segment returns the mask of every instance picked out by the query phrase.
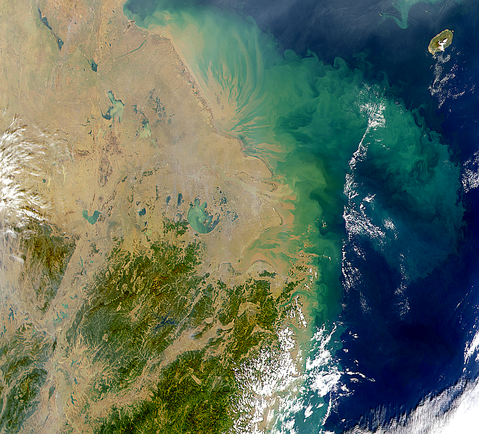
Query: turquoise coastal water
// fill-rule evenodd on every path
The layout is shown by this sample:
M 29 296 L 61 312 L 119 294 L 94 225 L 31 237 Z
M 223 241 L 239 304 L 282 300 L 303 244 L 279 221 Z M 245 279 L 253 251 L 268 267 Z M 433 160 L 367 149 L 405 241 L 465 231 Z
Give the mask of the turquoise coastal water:
M 294 207 L 292 224 L 266 231 L 250 248 L 271 258 L 270 246 L 288 246 L 278 253 L 284 260 L 293 262 L 297 252 L 302 250 L 312 254 L 319 273 L 318 288 L 309 296 L 317 327 L 336 319 L 341 309 L 342 288 L 341 284 L 342 248 L 348 233 L 367 237 L 372 248 L 383 256 L 390 267 L 408 283 L 427 275 L 455 249 L 463 212 L 458 196 L 460 171 L 450 160 L 449 151 L 439 135 L 427 128 L 418 110 L 410 111 L 394 95 L 395 90 L 386 81 L 366 82 L 362 69 L 352 69 L 339 57 L 331 65 L 323 63 L 314 52 L 303 58 L 291 51 L 281 53 L 273 36 L 261 31 L 252 19 L 211 7 L 196 5 L 189 2 L 167 2 L 128 1 L 124 8 L 125 15 L 144 28 L 159 28 L 170 38 L 191 72 L 213 110 L 216 126 L 219 130 L 242 140 L 249 155 L 260 157 L 271 169 L 274 182 L 287 185 L 294 192 L 286 202 Z M 296 418 L 297 427 L 308 426 L 305 415 Z M 321 420 L 312 416 L 308 421 L 318 424 Z

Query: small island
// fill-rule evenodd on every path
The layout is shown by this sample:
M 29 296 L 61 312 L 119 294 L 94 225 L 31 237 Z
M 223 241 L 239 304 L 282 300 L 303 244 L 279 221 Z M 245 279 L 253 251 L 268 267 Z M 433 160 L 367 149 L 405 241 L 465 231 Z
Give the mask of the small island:
M 453 31 L 446 29 L 434 37 L 430 42 L 428 48 L 429 52 L 434 55 L 438 52 L 444 51 L 447 47 L 451 45 L 453 37 Z

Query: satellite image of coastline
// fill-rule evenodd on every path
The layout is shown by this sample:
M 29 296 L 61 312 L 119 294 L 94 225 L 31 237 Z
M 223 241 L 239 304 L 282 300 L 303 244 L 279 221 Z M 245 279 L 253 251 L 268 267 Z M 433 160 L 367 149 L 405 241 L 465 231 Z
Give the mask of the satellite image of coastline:
M 361 433 L 417 434 L 473 433 L 479 424 L 479 189 L 479 103 L 476 86 L 479 81 L 479 0 L 264 0 L 3 0 L 0 5 L 0 242 L 0 434 L 134 433 L 323 434 Z

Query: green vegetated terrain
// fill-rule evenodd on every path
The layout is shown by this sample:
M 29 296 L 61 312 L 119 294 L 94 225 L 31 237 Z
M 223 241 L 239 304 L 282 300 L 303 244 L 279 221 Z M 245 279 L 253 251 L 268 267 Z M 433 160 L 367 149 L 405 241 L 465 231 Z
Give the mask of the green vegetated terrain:
M 290 281 L 279 296 L 274 297 L 270 288 L 274 273 L 263 273 L 256 278 L 249 278 L 241 284 L 231 285 L 207 274 L 199 275 L 197 269 L 201 262 L 202 247 L 200 243 L 183 241 L 184 225 L 166 221 L 164 228 L 165 238 L 147 245 L 139 244 L 128 250 L 121 239 L 111 252 L 102 270 L 98 272 L 89 290 L 91 298 L 78 313 L 67 335 L 70 346 L 82 341 L 91 349 L 91 362 L 109 366 L 108 371 L 91 384 L 88 403 L 82 411 L 88 414 L 88 406 L 103 405 L 107 397 L 124 395 L 127 391 L 140 390 L 147 378 L 150 390 L 147 398 L 125 405 L 109 405 L 107 418 L 91 420 L 92 429 L 98 433 L 216 433 L 227 431 L 233 424 L 233 409 L 239 386 L 235 383 L 235 371 L 245 359 L 249 358 L 262 348 L 270 348 L 273 352 L 279 345 L 275 330 L 286 313 L 288 303 L 298 282 Z
M 266 271 L 246 276 L 230 272 L 225 276 L 198 272 L 204 251 L 201 242 L 191 241 L 186 220 L 172 221 L 165 219 L 161 239 L 130 243 L 119 239 L 86 288 L 87 300 L 75 311 L 65 330 L 61 345 L 57 346 L 55 335 L 40 331 L 32 318 L 19 318 L 12 307 L 8 330 L 2 331 L 0 342 L 0 432 L 17 433 L 43 402 L 52 402 L 54 392 L 58 402 L 71 402 L 87 422 L 89 432 L 104 433 L 213 433 L 226 432 L 232 427 L 235 417 L 241 416 L 237 402 L 241 395 L 241 385 L 237 384 L 235 372 L 262 350 L 267 349 L 273 354 L 279 354 L 278 327 L 291 308 L 291 298 L 301 279 L 282 280 L 283 291 L 278 290 L 277 274 Z M 56 305 L 59 289 L 78 241 L 61 235 L 54 229 L 38 225 L 30 228 L 21 242 L 24 264 L 19 283 L 26 293 L 33 295 L 37 318 L 49 322 Z M 48 381 L 53 360 L 71 360 L 63 368 L 70 372 L 69 365 L 76 367 L 69 381 L 86 391 L 85 399 L 78 401 L 79 396 L 67 394 Z M 87 352 L 88 365 L 79 364 L 73 357 L 77 348 Z M 104 409 L 101 417 L 91 415 L 95 407 Z M 72 432 L 76 429 L 67 422 L 63 432 Z M 93 366 L 101 370 L 91 376 L 89 369 Z
M 0 333 L 0 432 L 16 433 L 20 431 L 24 422 L 32 415 L 39 403 L 39 392 L 46 382 L 48 374 L 45 365 L 53 353 L 56 345 L 54 338 L 36 330 L 30 317 L 19 321 L 13 305 L 9 310 L 7 321 Z M 54 233 L 54 228 L 32 223 L 21 235 L 21 250 L 23 254 L 24 267 L 20 279 L 20 284 L 27 294 L 33 294 L 35 299 L 31 301 L 37 310 L 36 314 L 43 315 L 49 310 L 52 301 L 55 297 L 74 249 L 76 241 Z
M 55 297 L 61 282 L 67 266 L 75 247 L 76 240 L 63 237 L 64 236 L 54 234 L 52 228 L 36 224 L 31 226 L 26 233 L 29 234 L 22 239 L 22 250 L 24 254 L 25 263 L 25 267 L 21 277 L 23 285 L 29 285 L 35 292 L 39 309 L 43 312 L 47 311 L 53 298 Z
M 101 433 L 140 433 L 144 432 L 155 433 L 163 432 L 182 433 L 208 433 L 225 432 L 231 425 L 229 410 L 231 395 L 235 393 L 234 377 L 221 364 L 217 358 L 205 357 L 205 351 L 186 353 L 165 369 L 150 400 L 145 400 L 136 406 L 124 409 L 113 408 L 108 419 L 102 422 L 96 432 Z
M 48 338 L 36 332 L 31 325 L 23 325 L 18 328 L 10 339 L 0 339 L 0 432 L 13 433 L 19 432 L 23 423 L 37 408 L 39 401 L 39 391 L 46 382 L 47 374 L 44 364 L 52 354 L 54 343 Z

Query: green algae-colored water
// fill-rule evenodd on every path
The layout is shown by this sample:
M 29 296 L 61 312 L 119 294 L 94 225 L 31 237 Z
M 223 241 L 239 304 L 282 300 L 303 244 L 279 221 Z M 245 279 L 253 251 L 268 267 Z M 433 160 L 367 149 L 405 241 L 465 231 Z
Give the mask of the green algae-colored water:
M 308 309 L 318 327 L 335 320 L 341 309 L 342 286 L 341 279 L 342 249 L 346 236 L 367 236 L 371 248 L 381 254 L 389 266 L 400 275 L 406 270 L 409 282 L 424 277 L 454 249 L 463 211 L 458 199 L 460 169 L 450 162 L 448 149 L 438 134 L 428 129 L 418 110 L 408 110 L 384 77 L 377 81 L 365 80 L 366 63 L 358 69 L 351 69 L 345 61 L 337 57 L 332 64 L 326 64 L 312 51 L 304 58 L 289 50 L 281 53 L 273 36 L 260 30 L 252 19 L 210 6 L 196 5 L 192 2 L 148 1 L 129 0 L 124 7 L 125 15 L 141 27 L 158 29 L 169 38 L 192 74 L 212 109 L 215 126 L 222 132 L 242 140 L 246 154 L 261 158 L 271 170 L 276 183 L 288 186 L 292 193 L 286 201 L 294 216 L 292 224 L 266 230 L 249 248 L 253 253 L 262 252 L 266 257 L 281 256 L 282 261 L 293 265 L 299 251 L 312 255 L 318 274 L 317 285 L 307 294 Z M 318 394 L 311 389 L 304 392 L 316 409 L 308 422 L 295 420 L 300 433 L 302 424 L 321 426 L 328 409 L 326 393 Z M 362 180 L 367 180 L 378 194 L 368 195 Z M 403 25 L 407 22 L 407 11 L 403 11 Z M 282 246 L 280 253 L 273 253 L 278 246 Z
M 463 210 L 457 203 L 459 171 L 449 161 L 448 151 L 437 134 L 428 130 L 418 112 L 407 111 L 402 101 L 394 99 L 394 91 L 385 78 L 382 82 L 366 83 L 361 69 L 351 69 L 340 57 L 331 65 L 325 64 L 311 51 L 307 57 L 300 57 L 291 51 L 279 52 L 274 38 L 260 30 L 254 21 L 229 12 L 188 2 L 159 1 L 155 3 L 131 0 L 124 5 L 124 13 L 139 26 L 160 28 L 170 37 L 217 115 L 214 121 L 219 130 L 242 140 L 248 154 L 262 158 L 273 172 L 273 179 L 290 187 L 296 197 L 289 200 L 294 207 L 294 222 L 293 226 L 268 230 L 249 248 L 267 253 L 271 245 L 288 243 L 292 262 L 294 253 L 301 250 L 315 254 L 320 275 L 320 290 L 314 299 L 318 304 L 317 314 L 319 323 L 338 314 L 341 291 L 339 282 L 342 240 L 345 235 L 345 224 L 358 225 L 356 231 L 369 231 L 367 224 L 352 216 L 343 216 L 344 204 L 355 202 L 354 173 L 357 163 L 368 159 L 368 169 L 377 182 L 385 184 L 388 195 L 389 206 L 410 209 L 411 213 L 426 216 L 443 235 L 427 261 L 418 263 L 414 252 L 404 257 L 416 277 L 424 274 L 455 240 L 455 229 L 460 225 Z M 378 237 L 374 242 L 376 249 L 392 251 L 385 255 L 393 265 L 403 248 Z M 385 210 L 378 209 L 378 221 L 386 221 L 389 217 Z
M 361 259 L 363 247 L 377 253 L 407 285 L 429 275 L 455 249 L 463 212 L 458 197 L 460 175 L 439 135 L 427 127 L 419 111 L 408 109 L 385 79 L 373 81 L 364 79 L 366 64 L 355 70 L 340 58 L 327 65 L 314 52 L 302 57 L 291 51 L 280 52 L 273 36 L 261 31 L 252 19 L 191 1 L 129 0 L 124 13 L 141 27 L 160 29 L 172 42 L 208 101 L 218 131 L 241 140 L 246 154 L 260 158 L 271 170 L 273 182 L 289 193 L 280 205 L 292 212 L 294 221 L 267 230 L 247 248 L 251 257 L 257 253 L 292 266 L 288 274 L 269 266 L 241 274 L 228 267 L 213 268 L 202 240 L 216 236 L 218 219 L 199 198 L 169 220 L 141 201 L 132 204 L 132 215 L 163 219 L 163 235 L 147 230 L 139 242 L 117 238 L 111 251 L 89 240 L 68 239 L 56 228 L 28 228 L 28 235 L 21 239 L 23 272 L 19 284 L 26 289 L 33 319 L 12 303 L 0 335 L 0 432 L 27 432 L 42 416 L 45 424 L 63 404 L 64 416 L 56 428 L 63 432 L 78 432 L 75 423 L 80 420 L 95 433 L 251 433 L 253 424 L 267 414 L 272 432 L 322 432 L 334 399 L 329 396 L 342 373 L 373 382 L 358 366 L 358 373 L 341 369 L 339 352 L 344 349 L 338 335 L 346 326 L 336 324 L 345 286 L 355 287 L 353 266 L 345 260 L 348 237 L 363 236 L 363 245 L 351 243 Z M 102 212 L 82 210 L 90 233 L 101 232 L 111 221 L 104 206 Z M 125 104 L 110 91 L 108 111 L 103 116 L 114 128 L 122 118 Z M 146 117 L 138 138 L 148 140 L 153 133 Z M 407 26 L 407 10 L 415 1 L 394 2 L 403 6 L 401 26 Z M 167 116 L 159 97 L 154 97 L 158 119 Z M 25 323 L 7 335 L 7 329 L 23 314 Z M 309 325 L 301 322 L 299 304 L 302 300 Z M 156 171 L 145 166 L 142 177 L 150 181 Z M 296 349 L 298 357 L 281 364 Z M 317 283 L 308 277 L 318 270 Z M 82 258 L 94 265 L 84 268 Z M 177 209 L 184 201 L 178 193 Z M 304 263 L 293 266 L 303 254 Z M 94 255 L 102 261 L 94 264 Z

